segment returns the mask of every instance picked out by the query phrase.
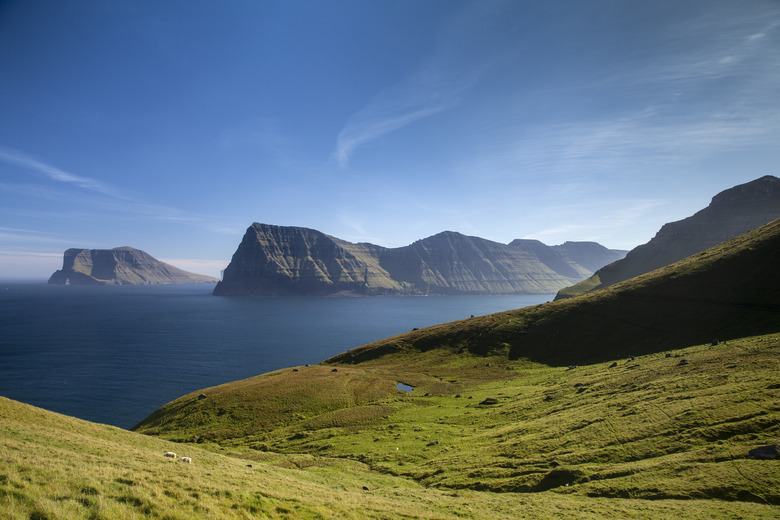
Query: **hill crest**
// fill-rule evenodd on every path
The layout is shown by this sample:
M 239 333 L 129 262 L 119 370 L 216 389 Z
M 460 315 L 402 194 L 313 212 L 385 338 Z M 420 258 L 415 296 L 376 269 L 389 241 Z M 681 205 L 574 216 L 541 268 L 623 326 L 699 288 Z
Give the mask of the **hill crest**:
M 715 195 L 707 207 L 684 219 L 665 224 L 650 241 L 629 251 L 624 258 L 600 268 L 590 278 L 559 291 L 556 299 L 568 298 L 593 290 L 606 287 L 667 265 L 747 232 L 780 217 L 780 178 L 768 175 L 750 182 L 735 186 Z

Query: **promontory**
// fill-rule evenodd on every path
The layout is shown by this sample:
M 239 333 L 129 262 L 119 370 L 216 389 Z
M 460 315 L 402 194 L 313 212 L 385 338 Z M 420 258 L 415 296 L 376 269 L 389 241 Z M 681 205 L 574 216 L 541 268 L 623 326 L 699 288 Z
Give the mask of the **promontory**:
M 446 231 L 399 248 L 389 248 L 367 243 L 351 243 L 313 229 L 253 223 L 248 229 L 214 291 L 214 295 L 229 296 L 262 295 L 326 295 L 339 294 L 362 295 L 419 294 L 542 294 L 551 293 L 588 277 L 598 268 L 623 257 L 626 251 L 612 250 L 593 242 L 569 242 L 555 246 L 548 246 L 536 240 L 517 240 L 504 244 L 455 232 Z
M 156 259 L 146 252 L 130 247 L 119 247 L 111 249 L 82 249 L 72 248 L 65 251 L 62 269 L 55 272 L 49 279 L 48 284 L 105 285 L 146 285 L 169 284 L 214 283 L 219 280 L 210 276 L 188 272 Z

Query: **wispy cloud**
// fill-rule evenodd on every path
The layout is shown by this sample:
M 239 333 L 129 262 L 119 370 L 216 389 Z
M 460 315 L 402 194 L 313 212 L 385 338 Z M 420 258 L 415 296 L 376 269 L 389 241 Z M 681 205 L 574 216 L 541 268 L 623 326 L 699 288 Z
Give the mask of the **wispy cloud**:
M 97 180 L 71 174 L 24 153 L 4 147 L 0 147 L 0 161 L 21 166 L 38 174 L 46 177 L 52 180 L 72 185 L 87 190 L 97 192 L 114 197 L 118 196 L 117 192 L 112 188 Z
M 534 173 L 557 174 L 603 173 L 635 170 L 643 165 L 664 166 L 690 164 L 705 157 L 724 152 L 750 150 L 773 145 L 780 133 L 780 106 L 776 101 L 780 75 L 780 49 L 777 45 L 778 21 L 751 18 L 725 21 L 722 16 L 687 21 L 667 30 L 675 44 L 659 45 L 659 52 L 636 57 L 636 61 L 597 78 L 591 85 L 573 87 L 567 95 L 577 103 L 599 103 L 610 108 L 593 114 L 553 122 L 540 119 L 526 125 L 503 129 L 468 167 L 483 176 L 505 178 Z M 706 46 L 697 42 L 707 39 Z M 690 52 L 679 52 L 690 47 Z
M 72 209 L 71 214 L 87 214 L 97 211 L 127 214 L 164 221 L 177 222 L 200 222 L 202 217 L 169 206 L 142 201 L 123 193 L 115 187 L 98 180 L 70 173 L 23 152 L 0 146 L 0 161 L 21 167 L 34 174 L 55 182 L 55 184 L 1 183 L 0 188 L 4 193 L 12 193 L 22 196 L 48 200 L 63 204 L 68 204 Z M 68 187 L 73 189 L 61 189 L 60 186 Z M 39 209 L 39 214 L 48 211 Z
M 413 73 L 377 93 L 367 102 L 365 106 L 349 117 L 345 125 L 338 135 L 334 156 L 340 166 L 346 166 L 358 148 L 418 121 L 453 109 L 461 103 L 466 92 L 476 84 L 483 70 L 490 67 L 492 61 L 497 60 L 498 56 L 482 55 L 475 59 L 473 50 L 480 47 L 474 41 L 489 37 L 490 33 L 481 32 L 471 27 L 473 18 L 487 19 L 486 24 L 491 24 L 490 17 L 495 15 L 490 8 L 479 3 L 474 3 L 461 10 L 442 26 L 432 47 L 422 61 L 422 65 Z
M 60 237 L 56 237 L 48 233 L 36 230 L 2 227 L 0 227 L 0 244 L 5 242 L 14 243 L 24 242 L 31 243 L 41 243 L 45 244 L 56 243 L 70 244 L 74 242 L 72 238 L 67 239 Z
M 384 135 L 402 128 L 417 121 L 447 110 L 457 105 L 460 99 L 461 93 L 469 87 L 471 82 L 457 78 L 432 80 L 422 75 L 387 89 L 375 96 L 365 107 L 349 118 L 346 125 L 338 135 L 336 150 L 334 155 L 340 166 L 345 166 L 357 148 Z

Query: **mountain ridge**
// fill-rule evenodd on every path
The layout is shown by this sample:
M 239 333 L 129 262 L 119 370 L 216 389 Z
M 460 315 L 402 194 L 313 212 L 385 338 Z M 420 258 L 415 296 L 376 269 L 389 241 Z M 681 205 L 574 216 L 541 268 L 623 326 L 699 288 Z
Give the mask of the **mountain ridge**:
M 591 277 L 572 286 L 560 290 L 556 296 L 556 300 L 578 295 L 593 290 L 606 287 L 670 264 L 756 228 L 780 217 L 780 179 L 769 174 L 749 182 L 735 186 L 715 195 L 708 206 L 688 217 L 681 220 L 664 224 L 650 241 L 631 250 L 621 259 L 598 269 Z
M 247 230 L 223 276 L 223 280 L 215 287 L 214 294 L 221 296 L 294 294 L 303 295 L 320 295 L 342 293 L 365 295 L 394 294 L 481 294 L 552 293 L 574 281 L 583 279 L 594 271 L 572 260 L 573 255 L 590 266 L 603 265 L 623 257 L 624 251 L 611 250 L 592 242 L 547 246 L 537 241 L 516 240 L 508 245 L 451 231 L 445 231 L 398 248 L 388 248 L 368 243 L 351 243 L 314 229 L 290 226 L 277 226 L 255 222 Z
M 500 350 L 511 359 L 526 358 L 546 364 L 567 366 L 576 363 L 599 362 L 631 354 L 647 354 L 696 344 L 780 331 L 780 275 L 775 267 L 776 258 L 780 258 L 780 218 L 768 224 L 670 265 L 602 289 L 574 297 L 534 306 L 422 329 L 353 349 L 328 359 L 325 363 L 359 363 L 402 352 L 416 351 L 425 352 L 432 348 L 445 348 L 484 356 Z M 630 344 L 631 352 L 623 351 Z

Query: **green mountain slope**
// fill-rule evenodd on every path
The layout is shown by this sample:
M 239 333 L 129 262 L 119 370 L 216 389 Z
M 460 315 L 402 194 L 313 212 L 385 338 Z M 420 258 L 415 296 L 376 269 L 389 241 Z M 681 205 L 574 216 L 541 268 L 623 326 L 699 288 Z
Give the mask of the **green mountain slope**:
M 626 500 L 568 493 L 566 487 L 530 494 L 521 494 L 432 487 L 411 479 L 372 470 L 369 463 L 314 454 L 287 454 L 235 449 L 209 450 L 189 444 L 184 445 L 68 417 L 0 398 L 0 518 L 16 520 L 44 519 L 168 519 L 172 520 L 269 518 L 274 519 L 465 519 L 553 518 L 562 515 L 577 519 L 629 518 L 650 520 L 698 517 L 716 519 L 748 518 L 760 520 L 776 518 L 777 506 L 751 501 L 641 499 Z M 741 453 L 730 465 L 759 486 L 766 485 L 763 474 L 774 465 L 772 461 L 744 461 Z M 193 458 L 188 465 L 163 456 L 169 450 Z M 720 479 L 709 482 L 719 486 Z
M 750 449 L 780 442 L 780 382 L 777 377 L 780 360 L 779 281 L 775 264 L 780 255 L 780 220 L 664 269 L 609 288 L 572 299 L 418 330 L 349 351 L 316 366 L 291 368 L 195 392 L 166 405 L 135 427 L 138 432 L 261 460 L 282 454 L 357 461 L 373 471 L 452 493 L 491 493 L 522 505 L 541 496 L 555 509 L 561 497 L 613 501 L 612 517 L 631 517 L 619 508 L 651 499 L 657 508 L 649 516 L 720 517 L 731 514 L 744 518 L 777 513 L 780 502 L 780 480 L 775 461 L 749 459 Z M 408 394 L 395 388 L 400 381 L 415 388 Z M 687 506 L 685 513 L 671 513 L 670 504 Z M 575 509 L 574 518 L 588 518 L 583 509 Z
M 754 229 L 780 217 L 780 178 L 768 175 L 753 181 L 733 187 L 716 195 L 708 206 L 691 216 L 682 220 L 665 224 L 649 242 L 630 251 L 624 258 L 597 269 L 591 277 L 574 285 L 560 290 L 555 300 L 575 296 L 597 289 L 606 287 L 665 266 Z
M 481 355 L 502 351 L 510 358 L 524 358 L 549 364 L 564 365 L 600 361 L 635 354 L 648 353 L 713 341 L 766 333 L 780 330 L 780 271 L 776 267 L 780 252 L 780 219 L 674 264 L 619 284 L 574 298 L 433 327 L 384 340 L 332 357 L 331 362 L 353 363 L 381 357 L 391 353 L 415 352 L 445 347 L 452 352 L 465 351 Z

